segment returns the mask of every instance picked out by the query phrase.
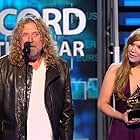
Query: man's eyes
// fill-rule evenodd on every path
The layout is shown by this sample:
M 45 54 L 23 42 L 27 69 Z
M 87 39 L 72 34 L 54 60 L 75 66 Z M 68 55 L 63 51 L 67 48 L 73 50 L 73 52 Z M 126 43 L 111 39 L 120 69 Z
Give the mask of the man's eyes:
M 40 36 L 40 33 L 36 32 L 33 32 L 31 35 L 32 37 L 36 37 Z M 30 35 L 28 33 L 27 33 L 23 33 L 22 32 L 21 37 L 26 37 Z
M 140 45 L 138 45 L 137 46 L 140 50 Z
M 34 32 L 33 34 L 32 32 L 32 36 L 36 37 L 40 35 L 38 32 Z

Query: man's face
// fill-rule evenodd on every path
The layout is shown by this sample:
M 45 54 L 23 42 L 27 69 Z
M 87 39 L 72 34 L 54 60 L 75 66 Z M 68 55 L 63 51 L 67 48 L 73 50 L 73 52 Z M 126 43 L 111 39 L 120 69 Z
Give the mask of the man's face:
M 39 58 L 41 51 L 43 47 L 43 41 L 41 35 L 38 30 L 35 23 L 34 22 L 30 22 L 26 24 L 25 24 L 22 31 L 20 40 L 20 44 L 22 49 L 24 48 L 24 43 L 26 42 L 30 42 L 30 43 L 32 47 L 30 48 L 30 52 L 29 59 L 30 59 L 34 60 Z

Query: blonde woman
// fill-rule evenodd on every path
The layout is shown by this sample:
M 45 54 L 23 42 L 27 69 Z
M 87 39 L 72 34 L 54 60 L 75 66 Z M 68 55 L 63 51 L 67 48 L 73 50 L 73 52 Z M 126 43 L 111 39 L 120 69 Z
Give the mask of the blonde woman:
M 101 87 L 99 96 L 98 101 L 98 107 L 101 111 L 107 115 L 112 118 L 111 126 L 110 127 L 109 131 L 108 140 L 139 140 L 140 138 L 140 119 L 136 117 L 133 118 L 129 120 L 128 115 L 131 111 L 128 105 L 127 104 L 127 99 L 135 92 L 139 90 L 138 88 L 140 85 L 140 29 L 136 29 L 138 30 L 133 31 L 128 38 L 127 42 L 124 48 L 123 58 L 121 64 L 111 64 L 106 73 Z M 114 93 L 115 97 L 115 108 L 112 107 L 110 103 L 111 98 Z

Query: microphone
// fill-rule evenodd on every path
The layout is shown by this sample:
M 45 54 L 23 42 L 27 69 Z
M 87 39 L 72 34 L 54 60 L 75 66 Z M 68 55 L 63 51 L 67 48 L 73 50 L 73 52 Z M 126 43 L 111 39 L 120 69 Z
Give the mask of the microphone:
M 30 50 L 31 45 L 30 42 L 25 42 L 24 45 L 23 51 L 24 55 L 24 59 L 26 64 L 29 62 L 29 58 Z
M 24 116 L 24 121 L 25 127 L 24 131 L 25 135 L 25 140 L 28 138 L 26 138 L 27 136 L 27 114 L 26 116 L 27 110 L 27 105 L 28 107 L 27 103 L 28 97 L 27 98 L 28 84 L 27 82 L 28 78 L 28 64 L 29 60 L 30 50 L 31 45 L 30 42 L 25 42 L 24 45 L 24 47 L 22 51 L 23 51 L 24 55 L 24 60 L 26 65 L 25 66 L 25 89 L 26 87 L 25 92 L 25 96 L 24 94 L 25 99 L 24 106 L 25 104 L 24 109 L 25 113 L 26 112 Z
M 30 53 L 30 49 L 31 45 L 30 42 L 25 42 L 24 45 L 23 52 L 25 56 L 28 56 Z

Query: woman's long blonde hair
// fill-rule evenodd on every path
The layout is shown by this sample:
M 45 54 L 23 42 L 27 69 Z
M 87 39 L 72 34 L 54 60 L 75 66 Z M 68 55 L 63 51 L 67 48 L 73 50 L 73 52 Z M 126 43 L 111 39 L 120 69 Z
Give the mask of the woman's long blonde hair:
M 131 66 L 128 58 L 128 48 L 129 44 L 131 44 L 136 41 L 140 41 L 140 28 L 132 32 L 128 38 L 128 39 L 124 48 L 122 63 L 120 67 L 118 69 L 116 74 L 116 78 L 114 86 L 114 92 L 117 93 L 118 97 L 123 100 L 126 100 L 127 98 L 124 94 L 124 90 L 126 86 L 129 79 L 129 75 L 131 70 Z
M 24 61 L 23 53 L 21 48 L 20 45 L 20 39 L 21 35 L 24 25 L 30 22 L 34 22 L 36 24 L 37 28 L 43 39 L 43 43 L 45 44 L 43 48 L 42 55 L 44 57 L 46 65 L 48 66 L 52 64 L 56 64 L 57 62 L 58 55 L 56 49 L 56 45 L 50 34 L 49 28 L 42 19 L 37 17 L 33 15 L 28 15 L 26 16 L 20 20 L 13 31 L 10 44 L 10 51 L 9 56 L 11 63 L 19 67 L 21 67 L 23 65 Z

